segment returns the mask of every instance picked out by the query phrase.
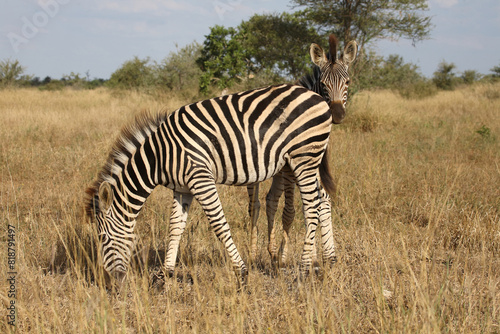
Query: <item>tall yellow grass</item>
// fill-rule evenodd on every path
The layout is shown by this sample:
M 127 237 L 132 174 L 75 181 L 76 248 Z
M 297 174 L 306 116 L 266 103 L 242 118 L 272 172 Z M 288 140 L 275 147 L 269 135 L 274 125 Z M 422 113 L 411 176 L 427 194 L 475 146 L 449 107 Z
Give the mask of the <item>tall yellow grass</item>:
M 113 93 L 107 90 L 43 92 L 31 89 L 0 90 L 1 195 L 0 297 L 2 302 L 0 332 L 81 333 L 162 333 L 167 332 L 224 333 L 449 332 L 453 333 L 500 332 L 500 88 L 499 84 L 473 86 L 421 100 L 406 100 L 388 91 L 359 93 L 353 100 L 344 124 L 333 128 L 331 139 L 331 160 L 338 186 L 333 208 L 334 229 L 339 261 L 333 268 L 324 268 L 324 274 L 300 285 L 296 281 L 304 231 L 301 214 L 297 215 L 292 230 L 292 257 L 290 265 L 274 277 L 266 247 L 265 214 L 261 212 L 258 258 L 250 271 L 248 293 L 235 293 L 236 281 L 223 249 L 211 231 L 199 206 L 193 205 L 181 247 L 178 268 L 180 274 L 191 275 L 193 282 L 171 279 L 163 286 L 153 284 L 153 273 L 158 270 L 164 255 L 171 197 L 170 191 L 158 188 L 147 202 L 138 220 L 137 232 L 140 238 L 135 266 L 119 294 L 106 291 L 99 268 L 91 264 L 93 226 L 86 221 L 83 212 L 83 193 L 103 164 L 118 132 L 142 109 L 172 109 L 189 102 L 174 96 L 155 97 L 134 93 Z M 242 187 L 220 187 L 220 196 L 237 245 L 247 262 L 249 245 L 246 191 Z M 6 322 L 7 307 L 12 299 L 7 295 L 7 224 L 16 227 L 16 328 Z M 259 194 L 264 204 L 268 181 Z M 296 207 L 301 205 L 297 194 Z

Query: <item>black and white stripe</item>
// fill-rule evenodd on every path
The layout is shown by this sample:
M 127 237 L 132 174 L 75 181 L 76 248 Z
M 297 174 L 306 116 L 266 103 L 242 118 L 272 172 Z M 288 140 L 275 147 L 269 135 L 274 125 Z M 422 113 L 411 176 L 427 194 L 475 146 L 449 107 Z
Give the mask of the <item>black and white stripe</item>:
M 178 240 L 184 229 L 190 203 L 193 197 L 200 203 L 216 235 L 226 247 L 236 271 L 242 280 L 246 278 L 247 270 L 232 239 L 216 189 L 215 184 L 244 185 L 263 181 L 275 175 L 286 165 L 291 169 L 301 193 L 308 231 L 304 248 L 303 267 L 305 272 L 311 263 L 312 242 L 318 221 L 319 191 L 318 169 L 327 145 L 331 127 L 331 115 L 329 106 L 322 97 L 300 86 L 290 85 L 278 85 L 202 101 L 181 108 L 169 114 L 161 114 L 154 117 L 144 114 L 139 116 L 135 124 L 123 131 L 98 179 L 88 191 L 87 211 L 98 223 L 104 269 L 115 276 L 122 277 L 127 270 L 135 237 L 133 232 L 136 218 L 148 196 L 158 184 L 174 189 L 174 204 L 170 226 L 171 238 L 165 265 L 167 271 L 172 271 L 175 264 Z
M 315 65 L 312 73 L 299 79 L 298 84 L 322 96 L 329 105 L 332 112 L 332 122 L 341 123 L 344 117 L 349 83 L 348 66 L 355 60 L 357 49 L 356 42 L 351 42 L 344 48 L 344 53 L 340 58 L 336 57 L 337 40 L 330 35 L 330 51 L 326 58 L 320 47 L 313 44 L 311 48 L 311 56 Z M 266 209 L 268 224 L 268 249 L 274 266 L 278 266 L 278 262 L 286 262 L 288 255 L 289 230 L 294 219 L 295 211 L 293 206 L 294 188 L 295 184 L 293 175 L 286 168 L 283 172 L 275 176 L 269 192 L 266 197 Z M 336 261 L 335 249 L 332 229 L 330 199 L 326 191 L 321 187 L 322 197 L 320 212 L 321 232 L 321 241 L 323 248 L 323 262 L 333 263 Z M 247 186 L 249 198 L 249 213 L 251 224 L 251 259 L 255 258 L 257 250 L 257 223 L 260 207 L 258 198 L 259 184 Z M 280 196 L 285 191 L 285 204 L 282 219 L 284 235 L 280 248 L 282 252 L 280 259 L 276 244 L 274 226 L 274 219 Z M 313 247 L 312 260 L 316 263 L 316 251 Z

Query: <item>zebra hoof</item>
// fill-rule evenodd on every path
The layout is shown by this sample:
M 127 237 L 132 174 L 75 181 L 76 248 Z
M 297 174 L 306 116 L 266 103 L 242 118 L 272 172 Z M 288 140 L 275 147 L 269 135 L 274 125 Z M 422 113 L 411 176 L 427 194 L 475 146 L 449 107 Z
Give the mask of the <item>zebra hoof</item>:
M 272 270 L 271 272 L 273 276 L 276 276 L 279 271 L 280 267 L 280 262 L 278 257 L 276 256 L 271 258 L 271 266 Z
M 321 281 L 323 280 L 324 276 L 324 270 L 322 270 L 322 268 L 318 265 L 319 266 L 314 266 L 313 269 L 315 276 Z
M 163 271 L 160 271 L 156 273 L 153 273 L 152 278 L 152 282 L 151 286 L 154 288 L 158 289 L 162 288 L 165 284 L 165 275 Z
M 176 281 L 180 283 L 184 283 L 193 284 L 194 281 L 192 277 L 189 273 L 175 273 L 174 270 L 168 270 L 167 272 L 167 276 L 170 278 L 175 279 Z
M 163 277 L 173 278 L 175 275 L 174 269 L 168 269 L 164 272 L 164 276 Z
M 325 264 L 327 265 L 331 268 L 333 268 L 337 262 L 337 255 L 336 257 L 335 255 L 330 258 L 324 260 Z
M 248 281 L 248 272 L 247 268 L 243 268 L 238 272 L 237 272 L 238 290 L 238 292 L 242 291 L 247 291 Z
M 113 272 L 113 275 L 112 275 L 116 282 L 118 282 L 120 284 L 125 280 L 126 272 L 122 271 L 117 271 Z
M 301 268 L 299 272 L 299 275 L 298 280 L 299 284 L 306 281 L 310 275 L 310 271 L 309 268 Z

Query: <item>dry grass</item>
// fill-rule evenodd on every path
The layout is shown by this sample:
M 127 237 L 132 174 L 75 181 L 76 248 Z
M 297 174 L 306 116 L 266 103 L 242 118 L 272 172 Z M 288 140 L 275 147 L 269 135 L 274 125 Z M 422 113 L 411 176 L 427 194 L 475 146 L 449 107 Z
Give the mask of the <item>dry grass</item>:
M 134 333 L 194 332 L 255 333 L 415 332 L 488 333 L 500 332 L 500 110 L 499 85 L 485 85 L 439 94 L 428 99 L 407 101 L 389 92 L 359 93 L 351 104 L 345 123 L 332 131 L 332 163 L 338 183 L 333 215 L 339 262 L 325 273 L 300 286 L 295 282 L 303 238 L 302 215 L 298 214 L 292 229 L 293 257 L 290 266 L 274 278 L 265 245 L 265 214 L 261 211 L 258 259 L 249 276 L 249 293 L 235 293 L 236 281 L 223 249 L 211 231 L 199 205 L 193 205 L 180 253 L 179 273 L 192 275 L 193 283 L 171 280 L 163 287 L 152 286 L 152 276 L 164 255 L 171 196 L 167 189 L 156 189 L 138 220 L 138 264 L 119 295 L 107 292 L 103 286 L 100 270 L 88 262 L 92 257 L 92 226 L 85 222 L 82 205 L 83 191 L 95 177 L 121 127 L 143 108 L 159 109 L 163 106 L 172 109 L 190 101 L 167 96 L 162 99 L 132 93 L 117 95 L 106 90 L 47 92 L 32 90 L 0 91 L 1 194 L 2 242 L 0 257 L 1 278 L 7 271 L 7 224 L 16 225 L 17 275 L 17 332 L 59 333 L 115 332 Z M 236 187 L 220 187 L 221 198 L 237 244 L 244 258 L 248 260 L 247 209 L 246 190 Z M 1 313 L 0 332 L 14 331 L 5 323 L 8 283 L 2 278 L 0 282 Z M 263 204 L 269 182 L 260 193 Z

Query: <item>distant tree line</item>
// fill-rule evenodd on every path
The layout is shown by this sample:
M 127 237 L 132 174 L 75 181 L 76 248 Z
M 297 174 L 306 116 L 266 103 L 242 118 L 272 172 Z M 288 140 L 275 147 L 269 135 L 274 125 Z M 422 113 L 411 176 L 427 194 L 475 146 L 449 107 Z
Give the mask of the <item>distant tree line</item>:
M 90 79 L 88 73 L 85 78 L 79 74 L 71 72 L 69 75 L 65 75 L 59 79 L 54 79 L 48 76 L 43 79 L 32 75 L 25 75 L 26 68 L 20 64 L 18 60 L 5 59 L 0 61 L 0 88 L 31 87 L 37 87 L 43 90 L 58 90 L 66 87 L 70 87 L 78 89 L 93 89 L 102 86 L 107 82 L 103 79 Z
M 458 74 L 453 63 L 441 62 L 430 79 L 421 74 L 417 65 L 405 62 L 400 55 L 379 56 L 369 48 L 378 40 L 406 38 L 416 43 L 429 37 L 432 26 L 430 17 L 425 15 L 428 8 L 428 2 L 424 0 L 362 0 L 342 1 L 290 0 L 297 12 L 276 14 L 256 14 L 236 27 L 212 26 L 202 45 L 194 42 L 171 53 L 161 61 L 153 61 L 149 58 L 141 59 L 137 57 L 127 61 L 107 79 L 90 79 L 88 73 L 84 76 L 72 73 L 59 79 L 46 78 L 42 79 L 24 74 L 25 70 L 16 59 L 0 61 L 0 87 L 19 86 L 33 86 L 42 89 L 60 89 L 64 87 L 79 89 L 91 89 L 104 86 L 116 89 L 134 89 L 144 91 L 179 91 L 187 94 L 214 95 L 237 84 L 239 88 L 248 88 L 282 82 L 293 82 L 310 71 L 309 47 L 312 41 L 326 47 L 327 35 L 333 33 L 338 36 L 342 45 L 354 39 L 359 43 L 359 56 L 351 70 L 352 83 L 350 88 L 353 94 L 358 90 L 379 88 L 397 90 L 404 96 L 410 98 L 424 97 L 434 93 L 436 89 L 451 90 L 458 85 L 469 84 L 482 80 L 498 80 L 500 76 L 500 65 L 491 69 L 492 74 L 484 75 L 470 69 Z

